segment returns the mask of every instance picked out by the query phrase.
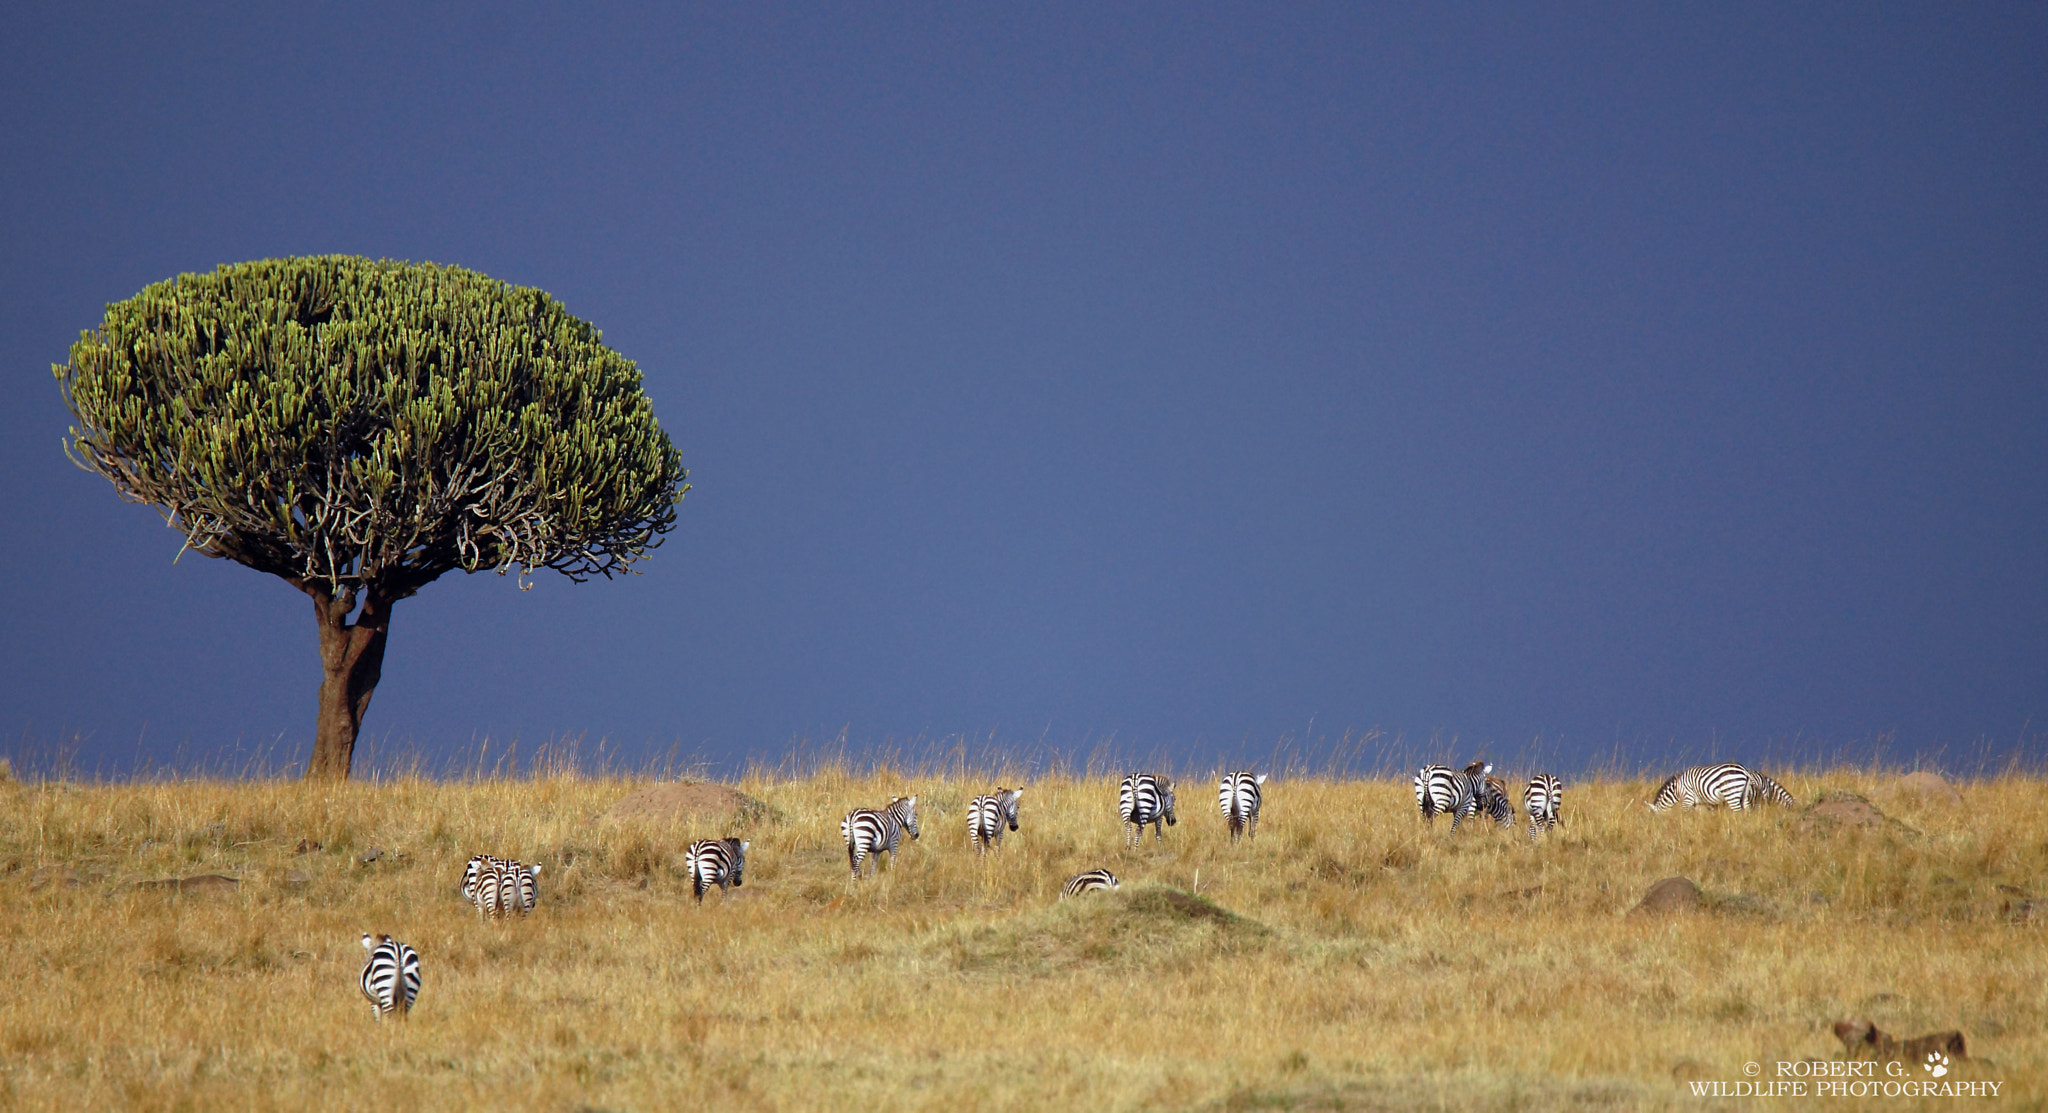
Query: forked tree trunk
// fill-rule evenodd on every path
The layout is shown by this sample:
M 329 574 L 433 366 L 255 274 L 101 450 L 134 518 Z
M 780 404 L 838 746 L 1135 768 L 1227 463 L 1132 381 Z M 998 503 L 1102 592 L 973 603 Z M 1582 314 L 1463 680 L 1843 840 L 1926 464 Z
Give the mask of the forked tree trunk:
M 381 675 L 389 622 L 390 602 L 370 592 L 354 624 L 347 620 L 355 602 L 353 591 L 337 598 L 316 587 L 308 587 L 318 619 L 323 679 L 320 687 L 314 746 L 305 774 L 308 781 L 346 780 L 350 775 L 353 752 L 362 720 Z

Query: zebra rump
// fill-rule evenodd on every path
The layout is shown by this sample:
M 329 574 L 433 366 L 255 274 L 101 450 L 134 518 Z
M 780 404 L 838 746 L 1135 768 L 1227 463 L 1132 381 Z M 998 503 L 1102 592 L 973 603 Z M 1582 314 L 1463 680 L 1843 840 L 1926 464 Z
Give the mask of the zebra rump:
M 698 840 L 689 845 L 686 860 L 694 895 L 699 906 L 710 886 L 716 885 L 724 896 L 728 886 L 741 887 L 745 853 L 750 844 L 734 837 L 718 840 Z
M 1129 845 L 1136 847 L 1141 844 L 1143 829 L 1148 823 L 1154 827 L 1155 841 L 1163 841 L 1163 825 L 1177 825 L 1173 779 L 1159 774 L 1133 774 L 1122 778 L 1119 790 L 1119 810 L 1123 825 L 1130 828 Z
M 1479 812 L 1486 802 L 1487 782 L 1493 766 L 1482 761 L 1474 761 L 1461 773 L 1444 766 L 1432 764 L 1423 766 L 1413 782 L 1423 818 L 1432 823 L 1437 815 L 1450 814 L 1454 832 L 1462 820 L 1471 818 Z
M 374 1018 L 380 1021 L 393 1014 L 404 1021 L 417 998 L 421 982 L 419 957 L 414 949 L 383 934 L 373 935 L 366 933 L 361 936 L 361 943 L 369 953 L 359 981 L 362 993 L 372 1004 Z
M 1061 900 L 1086 892 L 1104 890 L 1114 891 L 1119 888 L 1119 880 L 1107 869 L 1094 869 L 1077 875 L 1067 880 L 1062 887 L 1060 895 Z
M 1008 830 L 1013 832 L 1018 829 L 1020 799 L 1023 789 L 1006 789 L 998 786 L 993 793 L 975 797 L 968 807 L 968 830 L 970 841 L 980 854 L 986 854 L 990 848 L 999 846 L 1006 824 Z
M 1540 833 L 1557 826 L 1562 793 L 1561 782 L 1557 777 L 1547 774 L 1537 774 L 1532 776 L 1524 794 L 1524 806 L 1529 816 L 1531 841 L 1536 841 Z
M 1242 836 L 1254 837 L 1262 800 L 1261 787 L 1268 775 L 1260 774 L 1255 776 L 1247 770 L 1224 774 L 1219 784 L 1218 803 L 1227 820 L 1231 839 L 1234 843 Z
M 884 809 L 857 808 L 842 820 L 842 835 L 847 845 L 852 880 L 860 880 L 862 863 L 871 855 L 890 853 L 892 861 L 906 830 L 914 841 L 920 837 L 915 812 L 916 796 L 894 798 Z

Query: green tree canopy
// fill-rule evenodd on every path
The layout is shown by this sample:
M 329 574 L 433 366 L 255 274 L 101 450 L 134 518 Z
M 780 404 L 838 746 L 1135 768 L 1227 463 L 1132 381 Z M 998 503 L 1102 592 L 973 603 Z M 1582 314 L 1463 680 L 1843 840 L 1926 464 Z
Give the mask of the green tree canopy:
M 84 334 L 54 371 L 75 419 L 66 447 L 80 465 L 109 479 L 123 499 L 156 505 L 192 550 L 274 574 L 313 596 L 322 626 L 322 711 L 309 776 L 345 776 L 356 730 L 378 676 L 390 606 L 448 571 L 553 568 L 577 580 L 624 571 L 660 543 L 688 486 L 680 455 L 656 422 L 636 365 L 602 344 L 599 332 L 542 291 L 509 285 L 462 268 L 327 256 L 256 261 L 176 277 L 108 307 L 100 327 Z M 329 723 L 336 700 L 354 713 Z

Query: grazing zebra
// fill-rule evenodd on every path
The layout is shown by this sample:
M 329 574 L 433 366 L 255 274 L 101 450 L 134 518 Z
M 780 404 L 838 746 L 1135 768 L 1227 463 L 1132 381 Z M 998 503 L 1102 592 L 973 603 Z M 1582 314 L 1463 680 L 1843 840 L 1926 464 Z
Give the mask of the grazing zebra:
M 1558 825 L 1562 792 L 1561 781 L 1553 775 L 1539 773 L 1531 777 L 1524 794 L 1524 805 L 1530 819 L 1530 835 L 1533 842 L 1537 841 L 1540 832 L 1548 830 Z
M 1220 782 L 1218 800 L 1219 806 L 1226 818 L 1233 844 L 1242 836 L 1255 837 L 1261 802 L 1261 786 L 1267 778 L 1266 774 L 1253 775 L 1248 770 L 1224 774 Z
M 1018 827 L 1019 799 L 1023 789 L 1006 789 L 998 786 L 994 793 L 975 797 L 969 805 L 967 818 L 970 841 L 983 856 L 993 847 L 999 847 L 1005 823 L 1009 831 L 1016 831 Z
M 742 885 L 745 853 L 750 844 L 734 837 L 718 840 L 698 840 L 689 845 L 686 861 L 696 901 L 701 906 L 705 893 L 715 884 L 724 897 L 728 886 L 738 887 Z
M 871 854 L 890 853 L 892 862 L 906 830 L 914 841 L 920 837 L 915 812 L 916 796 L 895 798 L 883 809 L 857 808 L 842 820 L 842 835 L 847 845 L 852 879 L 858 882 L 863 861 Z
M 1422 816 L 1433 825 L 1434 817 L 1440 814 L 1451 814 L 1454 832 L 1461 820 L 1471 818 L 1480 810 L 1492 765 L 1476 760 L 1461 773 L 1444 766 L 1432 764 L 1423 766 L 1413 782 Z
M 1163 841 L 1162 825 L 1177 825 L 1173 778 L 1156 774 L 1134 774 L 1122 778 L 1119 793 L 1119 807 L 1123 825 L 1130 828 L 1130 847 L 1141 846 L 1143 827 L 1150 823 L 1155 829 L 1155 842 Z
M 1480 809 L 1503 828 L 1512 828 L 1515 824 L 1514 811 L 1505 781 L 1500 778 L 1489 776 L 1484 781 L 1481 794 Z
M 401 1020 L 406 1019 L 418 995 L 421 982 L 419 957 L 414 949 L 383 934 L 373 935 L 366 933 L 361 936 L 362 946 L 370 953 L 360 977 L 360 990 L 373 1006 L 373 1014 L 378 1021 L 395 1014 Z
M 1681 804 L 1688 806 L 1725 806 L 1732 810 L 1742 810 L 1754 804 L 1767 802 L 1790 806 L 1797 803 L 1790 793 L 1769 778 L 1734 762 L 1709 766 L 1691 767 L 1665 781 L 1657 791 L 1650 805 L 1653 812 Z
M 1085 892 L 1101 890 L 1118 890 L 1119 880 L 1108 869 L 1095 869 L 1077 875 L 1067 880 L 1062 887 L 1059 900 Z

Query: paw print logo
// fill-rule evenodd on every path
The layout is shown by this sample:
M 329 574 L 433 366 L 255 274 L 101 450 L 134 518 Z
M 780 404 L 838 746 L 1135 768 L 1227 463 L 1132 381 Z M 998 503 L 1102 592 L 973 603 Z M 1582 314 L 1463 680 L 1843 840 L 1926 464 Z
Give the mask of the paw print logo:
M 1924 1068 L 1937 1078 L 1944 1076 L 1949 1072 L 1949 1058 L 1943 1053 L 1939 1051 L 1929 1051 L 1925 1059 Z

